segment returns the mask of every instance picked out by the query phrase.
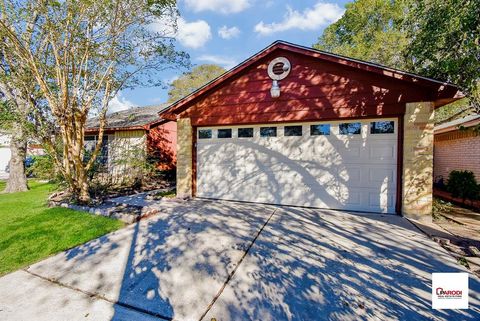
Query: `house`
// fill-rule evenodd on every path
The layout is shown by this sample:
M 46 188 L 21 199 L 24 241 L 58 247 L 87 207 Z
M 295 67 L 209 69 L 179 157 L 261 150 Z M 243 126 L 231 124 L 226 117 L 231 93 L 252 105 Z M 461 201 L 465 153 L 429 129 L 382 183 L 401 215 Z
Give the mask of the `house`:
M 205 198 L 359 211 L 402 214 L 413 219 L 431 220 L 433 155 L 433 109 L 463 97 L 455 86 L 446 83 L 367 62 L 328 53 L 281 41 L 277 41 L 218 78 L 173 104 L 159 114 L 162 118 L 177 121 L 177 194 Z
M 0 179 L 7 179 L 8 177 L 10 158 L 11 160 L 11 152 L 10 147 L 11 135 L 4 133 L 0 132 Z M 25 164 L 28 166 L 33 164 L 32 157 L 38 156 L 42 156 L 46 154 L 41 144 L 33 140 L 29 140 L 27 146 L 26 157 Z
M 480 115 L 471 115 L 462 118 L 437 125 L 434 129 L 434 178 L 435 182 L 441 182 L 446 183 L 450 172 L 454 170 L 468 170 L 473 172 L 480 183 L 480 132 L 477 130 L 480 125 Z
M 11 157 L 10 146 L 10 136 L 6 134 L 0 132 L 0 178 L 4 178 L 8 177 L 7 170 L 8 165 Z
M 166 105 L 154 105 L 156 106 L 139 107 L 113 113 L 107 115 L 106 126 L 104 132 L 103 146 L 99 158 L 99 162 L 105 165 L 109 172 L 115 176 L 131 176 L 141 172 L 140 167 L 144 166 L 147 158 L 153 161 L 158 170 L 172 170 L 176 167 L 176 122 L 159 118 L 158 114 Z M 99 118 L 92 118 L 87 121 L 85 135 L 85 144 L 88 151 L 92 152 L 98 139 L 99 127 Z

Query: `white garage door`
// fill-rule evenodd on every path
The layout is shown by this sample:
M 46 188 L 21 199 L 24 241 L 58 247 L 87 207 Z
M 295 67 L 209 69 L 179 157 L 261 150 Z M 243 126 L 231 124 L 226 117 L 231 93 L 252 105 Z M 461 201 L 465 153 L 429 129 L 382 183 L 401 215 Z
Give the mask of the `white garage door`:
M 250 126 L 220 127 L 203 127 L 197 129 L 197 196 L 208 198 L 348 210 L 389 213 L 395 213 L 397 169 L 397 135 L 398 131 L 396 119 L 367 120 L 289 124 L 270 124 Z

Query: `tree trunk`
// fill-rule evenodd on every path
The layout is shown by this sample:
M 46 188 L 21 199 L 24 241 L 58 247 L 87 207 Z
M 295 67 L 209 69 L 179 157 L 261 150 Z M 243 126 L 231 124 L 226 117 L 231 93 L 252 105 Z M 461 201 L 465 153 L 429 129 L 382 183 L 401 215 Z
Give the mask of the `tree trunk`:
M 86 175 L 82 175 L 78 182 L 80 185 L 80 191 L 79 198 L 80 202 L 85 203 L 89 203 L 91 199 L 90 197 L 89 190 L 89 186 L 88 182 L 87 177 Z
M 11 156 L 9 164 L 9 176 L 4 193 L 10 193 L 27 191 L 28 188 L 25 170 L 25 160 L 27 149 L 27 140 L 20 125 L 14 125 L 12 129 L 12 136 L 10 144 Z

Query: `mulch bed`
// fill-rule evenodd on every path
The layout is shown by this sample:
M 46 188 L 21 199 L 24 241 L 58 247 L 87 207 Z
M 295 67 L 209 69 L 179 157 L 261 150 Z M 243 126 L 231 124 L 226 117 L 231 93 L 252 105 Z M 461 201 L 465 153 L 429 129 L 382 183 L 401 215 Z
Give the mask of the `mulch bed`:
M 444 200 L 460 206 L 465 207 L 472 209 L 476 211 L 480 211 L 480 201 L 478 200 L 475 201 L 467 200 L 466 199 L 465 204 L 462 199 L 453 197 L 449 192 L 435 188 L 433 190 L 433 194 L 434 196 Z

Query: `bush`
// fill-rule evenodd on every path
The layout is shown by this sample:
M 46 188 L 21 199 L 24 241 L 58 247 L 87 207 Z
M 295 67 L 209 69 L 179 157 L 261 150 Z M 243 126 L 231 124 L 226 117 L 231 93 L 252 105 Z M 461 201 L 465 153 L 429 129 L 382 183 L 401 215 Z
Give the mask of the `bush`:
M 56 173 L 53 161 L 51 157 L 47 155 L 41 156 L 34 156 L 32 160 L 32 164 L 27 170 L 27 175 L 33 177 L 44 180 L 53 181 L 57 181 L 61 180 L 59 176 Z
M 457 197 L 462 198 L 464 203 L 466 199 L 475 200 L 479 198 L 480 188 L 476 180 L 474 173 L 470 171 L 459 171 L 455 170 L 455 171 L 450 172 L 449 177 L 447 184 L 447 191 L 451 192 L 453 197 Z

